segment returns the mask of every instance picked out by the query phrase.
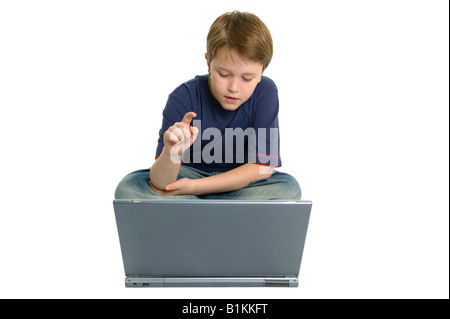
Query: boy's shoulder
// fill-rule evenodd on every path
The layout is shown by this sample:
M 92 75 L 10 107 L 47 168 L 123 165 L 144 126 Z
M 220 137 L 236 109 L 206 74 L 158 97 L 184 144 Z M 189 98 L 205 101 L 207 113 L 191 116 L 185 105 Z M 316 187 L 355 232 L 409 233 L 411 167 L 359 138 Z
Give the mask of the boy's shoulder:
M 204 74 L 206 75 L 198 75 L 191 79 L 177 86 L 171 93 L 171 95 L 178 94 L 184 94 L 197 91 L 199 87 L 203 86 L 208 85 L 208 80 L 209 74 Z
M 266 76 L 262 76 L 261 79 L 261 80 L 257 87 L 258 89 L 258 87 L 263 90 L 273 90 L 278 91 L 277 87 L 274 81 L 270 78 Z

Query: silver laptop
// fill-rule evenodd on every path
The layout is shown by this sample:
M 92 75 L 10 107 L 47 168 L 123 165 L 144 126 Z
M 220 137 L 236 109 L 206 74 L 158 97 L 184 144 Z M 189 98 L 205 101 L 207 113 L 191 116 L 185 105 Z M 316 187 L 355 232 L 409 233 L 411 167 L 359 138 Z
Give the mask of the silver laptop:
M 312 204 L 310 201 L 272 201 L 202 200 L 113 200 L 114 208 L 126 278 L 125 287 L 170 287 L 194 286 L 198 287 L 227 286 L 255 286 L 266 287 L 270 286 L 297 287 L 300 267 Z

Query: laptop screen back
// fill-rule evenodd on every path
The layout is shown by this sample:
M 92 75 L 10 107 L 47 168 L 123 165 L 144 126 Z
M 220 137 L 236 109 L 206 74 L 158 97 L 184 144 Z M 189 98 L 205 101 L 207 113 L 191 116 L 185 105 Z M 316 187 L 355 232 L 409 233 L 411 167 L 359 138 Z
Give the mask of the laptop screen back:
M 173 200 L 166 201 L 152 200 L 133 201 L 125 200 L 114 200 L 114 207 L 126 276 L 184 276 L 298 276 L 312 203 L 305 201 L 290 202 L 278 201 L 232 201 L 207 200 L 195 201 Z

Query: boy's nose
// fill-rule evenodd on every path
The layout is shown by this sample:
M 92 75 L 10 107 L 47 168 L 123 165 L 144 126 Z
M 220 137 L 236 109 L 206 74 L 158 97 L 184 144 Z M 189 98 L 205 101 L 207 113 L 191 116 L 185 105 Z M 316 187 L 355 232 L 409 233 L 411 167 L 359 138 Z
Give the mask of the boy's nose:
M 237 80 L 233 79 L 231 79 L 228 84 L 228 91 L 234 93 L 236 93 L 238 91 Z

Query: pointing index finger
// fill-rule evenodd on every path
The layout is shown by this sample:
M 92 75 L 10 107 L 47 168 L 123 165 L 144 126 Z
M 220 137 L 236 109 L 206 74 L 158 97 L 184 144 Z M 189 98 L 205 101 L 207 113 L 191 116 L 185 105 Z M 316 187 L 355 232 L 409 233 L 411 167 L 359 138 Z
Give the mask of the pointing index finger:
M 193 118 L 197 116 L 195 112 L 189 112 L 185 114 L 182 120 L 182 123 L 189 124 L 190 124 Z

